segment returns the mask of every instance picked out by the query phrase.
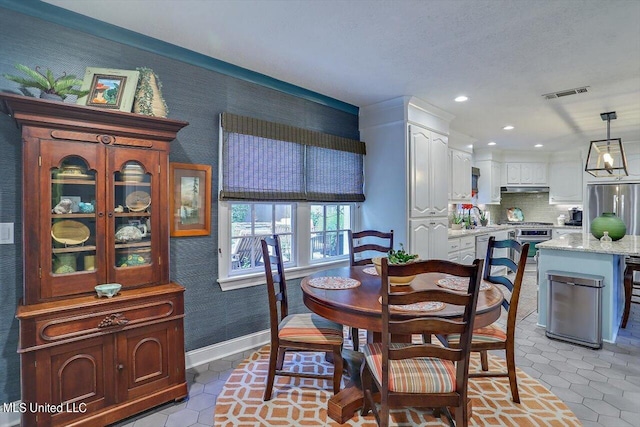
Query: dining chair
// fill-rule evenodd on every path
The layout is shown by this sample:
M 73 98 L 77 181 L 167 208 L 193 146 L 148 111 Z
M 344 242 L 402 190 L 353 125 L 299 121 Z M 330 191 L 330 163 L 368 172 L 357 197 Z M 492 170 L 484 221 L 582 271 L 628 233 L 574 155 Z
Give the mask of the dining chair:
M 268 402 L 271 398 L 275 375 L 282 376 L 323 379 L 332 381 L 334 395 L 340 391 L 343 368 L 343 359 L 341 354 L 343 342 L 343 326 L 339 324 L 312 313 L 288 314 L 288 303 L 287 290 L 279 235 L 262 238 L 261 243 L 267 283 L 270 318 L 270 351 L 268 373 L 263 399 Z M 312 351 L 332 353 L 334 366 L 332 375 L 327 375 L 305 372 L 294 372 L 283 369 L 284 360 L 286 351 Z
M 350 266 L 358 266 L 367 265 L 372 263 L 372 258 L 361 256 L 363 254 L 367 256 L 372 254 L 372 252 L 378 252 L 382 256 L 387 255 L 389 251 L 393 248 L 393 229 L 388 232 L 383 232 L 375 230 L 365 230 L 358 232 L 354 232 L 349 229 L 348 234 L 350 261 Z M 359 351 L 359 332 L 358 328 L 350 327 L 350 334 L 353 344 L 353 350 Z M 359 256 L 356 260 L 356 253 Z
M 634 281 L 634 272 L 640 272 L 640 258 L 636 257 L 627 257 L 625 261 L 625 267 L 623 280 L 625 297 L 625 302 L 622 321 L 621 328 L 626 328 L 631 308 L 631 304 L 640 304 L 640 281 Z
M 511 295 L 503 300 L 502 305 L 507 312 L 507 318 L 506 329 L 496 322 L 486 327 L 474 330 L 471 345 L 471 352 L 480 352 L 481 360 L 481 371 L 469 373 L 469 378 L 482 377 L 508 377 L 512 396 L 513 402 L 520 403 L 517 380 L 515 361 L 515 340 L 516 318 L 519 299 L 529 247 L 529 243 L 521 244 L 515 240 L 505 240 L 497 241 L 494 236 L 491 236 L 488 243 L 483 280 L 490 283 L 504 285 Z M 488 370 L 488 357 L 487 352 L 490 350 L 505 350 L 507 367 L 507 372 L 494 372 Z M 507 276 L 491 275 L 494 266 L 505 266 L 516 274 L 512 282 Z M 452 335 L 447 337 L 450 346 L 458 346 L 459 336 Z M 503 256 L 495 250 L 505 249 L 507 253 L 512 254 L 513 258 Z
M 363 348 L 366 364 L 361 375 L 365 398 L 362 412 L 364 416 L 372 409 L 379 426 L 388 426 L 391 407 L 423 407 L 434 408 L 434 413 L 443 412 L 453 425 L 453 420 L 448 408 L 455 407 L 455 423 L 460 426 L 467 426 L 469 417 L 467 393 L 471 335 L 475 318 L 475 312 L 481 279 L 483 260 L 476 259 L 472 265 L 463 265 L 444 260 L 429 260 L 400 265 L 389 265 L 387 259 L 383 259 L 381 295 L 382 315 L 382 342 L 368 344 Z M 423 273 L 445 273 L 469 279 L 466 292 L 456 292 L 443 289 L 412 290 L 390 293 L 389 276 L 409 276 Z M 392 335 L 433 334 L 439 335 L 460 334 L 460 346 L 455 348 L 429 343 L 404 343 L 392 342 Z M 438 309 L 443 308 L 445 304 L 459 306 L 461 317 L 453 319 L 438 317 Z M 422 304 L 423 310 L 429 310 L 429 305 L 433 311 L 411 312 L 411 304 Z M 379 400 L 374 395 L 376 388 L 379 392 Z

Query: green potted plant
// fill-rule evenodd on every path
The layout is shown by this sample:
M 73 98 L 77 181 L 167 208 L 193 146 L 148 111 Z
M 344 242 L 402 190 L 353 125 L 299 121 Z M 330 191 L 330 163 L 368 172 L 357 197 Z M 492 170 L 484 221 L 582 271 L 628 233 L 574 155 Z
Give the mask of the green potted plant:
M 399 250 L 391 249 L 388 254 L 388 263 L 396 265 L 401 264 L 405 264 L 418 261 L 418 254 L 410 254 L 405 251 L 402 242 Z M 390 276 L 389 279 L 392 285 L 408 285 L 415 277 L 415 275 L 411 276 L 406 276 L 400 277 Z M 377 272 L 381 276 L 381 261 L 382 257 L 374 257 L 372 261 Z
M 483 211 L 478 208 L 479 213 L 479 217 L 481 225 L 482 226 L 487 226 L 488 222 L 486 211 Z
M 79 97 L 87 95 L 90 91 L 77 89 L 73 87 L 82 85 L 82 80 L 78 79 L 75 75 L 67 75 L 66 72 L 60 77 L 55 78 L 52 71 L 48 67 L 45 73 L 41 72 L 40 67 L 36 65 L 35 70 L 21 64 L 16 64 L 15 68 L 27 76 L 25 77 L 17 76 L 6 74 L 2 75 L 7 79 L 21 84 L 21 91 L 26 95 L 35 96 L 25 88 L 35 88 L 41 91 L 40 97 L 46 99 L 63 100 L 69 95 L 75 95 Z
M 451 229 L 454 230 L 461 230 L 464 224 L 463 223 L 463 216 L 462 214 L 457 212 L 458 211 L 453 211 L 451 217 Z

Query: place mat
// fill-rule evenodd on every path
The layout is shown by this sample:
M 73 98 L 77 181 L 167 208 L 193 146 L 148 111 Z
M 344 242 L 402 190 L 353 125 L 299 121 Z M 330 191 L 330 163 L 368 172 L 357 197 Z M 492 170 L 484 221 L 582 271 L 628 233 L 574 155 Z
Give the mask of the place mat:
M 418 313 L 434 312 L 442 310 L 445 306 L 443 302 L 428 301 L 426 302 L 422 302 L 405 305 L 390 305 L 390 308 L 395 311 Z M 382 304 L 382 297 L 380 296 L 378 300 Z
M 375 267 L 367 267 L 362 270 L 364 273 L 376 276 L 378 276 L 378 275 L 377 271 Z
M 436 282 L 437 285 L 444 288 L 456 291 L 466 291 L 468 288 L 469 278 L 453 276 L 448 275 L 446 278 L 440 279 Z M 480 287 L 480 291 L 484 291 L 490 289 L 492 285 L 488 282 L 482 281 Z
M 354 279 L 342 277 L 319 277 L 317 278 L 313 278 L 308 281 L 308 284 L 313 287 L 323 289 L 348 289 L 357 287 L 361 285 L 359 281 Z

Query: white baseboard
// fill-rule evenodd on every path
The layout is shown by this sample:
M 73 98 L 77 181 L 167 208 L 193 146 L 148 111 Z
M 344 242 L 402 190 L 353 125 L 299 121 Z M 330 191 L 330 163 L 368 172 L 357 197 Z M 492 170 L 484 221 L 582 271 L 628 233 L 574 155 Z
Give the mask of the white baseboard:
M 270 342 L 270 330 L 262 331 L 247 335 L 186 352 L 185 358 L 186 369 L 216 360 L 220 359 L 224 357 L 261 346 Z
M 265 330 L 255 333 L 190 351 L 185 353 L 185 364 L 186 369 L 226 357 L 227 356 L 258 347 L 269 343 L 270 339 L 270 330 Z M 15 427 L 20 425 L 20 412 L 3 412 L 0 404 L 0 427 Z M 16 401 L 15 406 L 17 407 L 20 401 Z

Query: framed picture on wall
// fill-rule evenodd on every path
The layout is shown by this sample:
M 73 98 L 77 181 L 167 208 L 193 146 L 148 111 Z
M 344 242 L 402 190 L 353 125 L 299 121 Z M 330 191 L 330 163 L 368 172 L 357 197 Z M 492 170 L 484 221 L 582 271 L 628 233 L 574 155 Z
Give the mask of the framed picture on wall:
M 211 203 L 211 181 L 212 167 L 208 165 L 177 163 L 170 163 L 170 183 L 171 187 L 170 196 L 171 221 L 170 234 L 173 237 L 198 236 L 210 235 Z
M 114 109 L 127 112 L 131 112 L 139 76 L 139 71 L 133 70 L 123 70 L 87 67 L 81 89 L 84 90 L 89 90 L 89 95 L 77 99 L 77 104 L 110 109 Z

